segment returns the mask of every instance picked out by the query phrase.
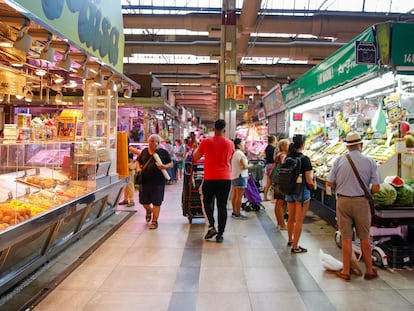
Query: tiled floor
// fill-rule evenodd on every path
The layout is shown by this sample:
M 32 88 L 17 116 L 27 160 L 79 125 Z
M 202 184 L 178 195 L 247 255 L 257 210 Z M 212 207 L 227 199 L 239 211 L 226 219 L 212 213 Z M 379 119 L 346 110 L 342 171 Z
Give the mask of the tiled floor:
M 266 209 L 247 213 L 249 220 L 236 220 L 229 217 L 223 243 L 218 245 L 214 239 L 206 242 L 203 238 L 206 230 L 204 219 L 194 219 L 191 226 L 182 214 L 181 205 L 182 184 L 168 185 L 157 230 L 148 230 L 142 206 L 136 206 L 136 213 L 114 234 L 34 309 L 38 311 L 73 310 L 79 311 L 106 310 L 196 311 L 307 310 L 414 310 L 414 271 L 405 269 L 392 272 L 380 268 L 378 280 L 366 281 L 362 278 L 355 278 L 348 282 L 336 278 L 335 274 L 324 269 L 320 263 L 319 249 L 340 259 L 340 251 L 334 243 L 334 229 L 310 210 L 306 220 L 300 244 L 309 249 L 307 254 L 291 254 L 286 246 L 286 232 L 276 230 L 272 203 L 264 202 Z

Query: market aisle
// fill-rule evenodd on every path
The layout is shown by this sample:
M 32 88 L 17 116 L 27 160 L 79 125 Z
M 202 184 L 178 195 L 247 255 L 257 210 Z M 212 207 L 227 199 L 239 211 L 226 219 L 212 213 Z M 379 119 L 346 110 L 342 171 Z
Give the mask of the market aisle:
M 272 203 L 264 202 L 266 209 L 256 213 L 250 211 L 248 220 L 236 220 L 229 217 L 223 244 L 218 244 L 213 241 L 204 241 L 205 226 L 204 219 L 194 219 L 192 225 L 182 216 L 181 205 L 182 184 L 177 184 L 166 187 L 166 195 L 157 230 L 148 230 L 142 207 L 136 207 L 137 212 L 78 268 L 35 308 L 36 311 L 51 310 L 115 310 L 168 310 L 172 311 L 251 310 L 291 310 L 414 310 L 414 271 L 403 270 L 392 273 L 384 270 L 379 271 L 380 279 L 367 282 L 361 278 L 346 282 L 336 278 L 334 274 L 324 270 L 319 261 L 319 248 L 340 259 L 340 251 L 334 243 L 334 228 L 311 212 L 305 221 L 301 244 L 310 251 L 305 254 L 292 255 L 286 245 L 286 232 L 276 231 Z

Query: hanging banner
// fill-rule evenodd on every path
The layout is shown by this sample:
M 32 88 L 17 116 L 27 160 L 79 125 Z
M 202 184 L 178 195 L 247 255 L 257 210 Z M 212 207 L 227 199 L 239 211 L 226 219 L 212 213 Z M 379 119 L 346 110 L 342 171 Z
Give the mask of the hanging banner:
M 51 32 L 56 34 L 67 40 L 73 45 L 93 56 L 97 58 L 120 73 L 123 72 L 124 40 L 123 27 L 123 20 L 120 0 L 103 1 L 93 0 L 7 0 L 6 2 L 19 7 L 24 15 L 40 24 Z
M 235 88 L 235 99 L 238 100 L 243 100 L 244 98 L 244 85 L 236 85 Z
M 234 85 L 232 84 L 227 84 L 225 90 L 225 99 L 234 99 L 234 92 L 235 94 Z

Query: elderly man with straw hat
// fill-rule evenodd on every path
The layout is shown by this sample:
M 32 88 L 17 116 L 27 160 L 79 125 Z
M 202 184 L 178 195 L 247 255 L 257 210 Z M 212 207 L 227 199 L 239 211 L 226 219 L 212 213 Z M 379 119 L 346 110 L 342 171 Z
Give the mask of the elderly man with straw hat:
M 361 153 L 363 143 L 359 134 L 354 132 L 349 132 L 346 137 L 346 145 L 349 152 L 337 158 L 328 176 L 328 185 L 336 191 L 337 199 L 336 210 L 338 222 L 338 226 L 342 237 L 342 248 L 343 270 L 335 274 L 340 278 L 349 281 L 353 272 L 351 268 L 353 226 L 355 226 L 357 236 L 360 240 L 363 259 L 366 267 L 365 279 L 370 280 L 377 277 L 377 273 L 373 267 L 372 263 L 370 239 L 371 213 L 369 202 L 366 197 L 363 186 L 372 193 L 379 191 L 380 178 L 377 166 L 375 161 Z M 357 174 L 359 174 L 362 184 L 358 180 Z M 351 163 L 356 167 L 355 173 Z

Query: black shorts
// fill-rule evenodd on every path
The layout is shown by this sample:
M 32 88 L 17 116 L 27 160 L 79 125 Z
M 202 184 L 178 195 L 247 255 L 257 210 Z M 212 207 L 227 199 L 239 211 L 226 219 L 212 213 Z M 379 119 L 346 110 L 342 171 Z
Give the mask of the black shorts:
M 165 186 L 164 184 L 160 185 L 142 185 L 140 186 L 139 195 L 139 203 L 143 205 L 146 204 L 144 205 L 152 204 L 156 206 L 160 206 L 162 203 L 164 198 Z

